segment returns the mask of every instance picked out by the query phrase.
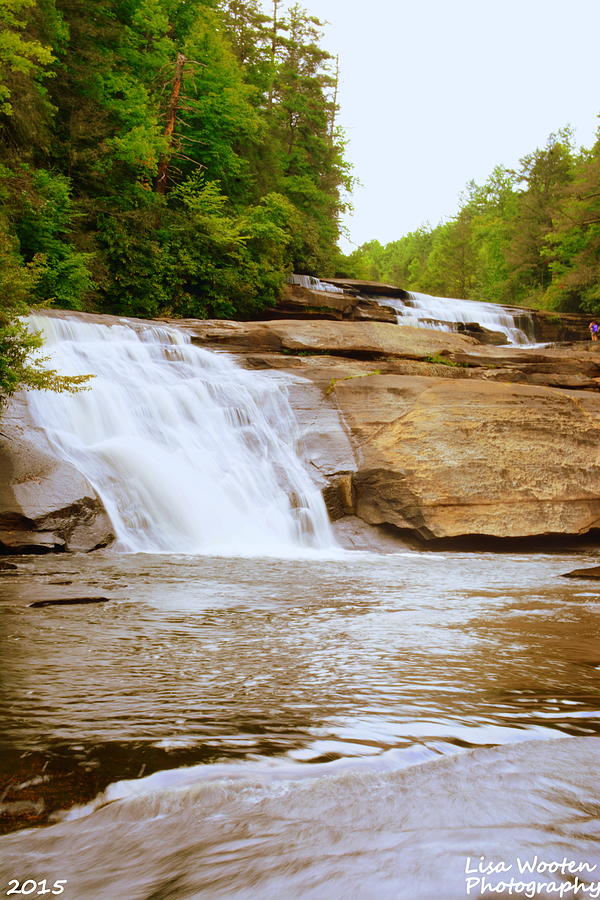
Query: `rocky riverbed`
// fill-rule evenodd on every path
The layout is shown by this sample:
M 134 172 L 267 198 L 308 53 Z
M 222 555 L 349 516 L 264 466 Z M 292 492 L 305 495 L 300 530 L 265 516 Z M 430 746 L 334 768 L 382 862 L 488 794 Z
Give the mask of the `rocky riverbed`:
M 390 319 L 393 310 L 355 294 L 331 294 L 290 287 L 282 306 L 283 312 L 294 307 L 297 318 L 247 322 L 176 320 L 168 323 L 185 331 L 195 345 L 232 353 L 243 367 L 299 375 L 288 390 L 301 427 L 300 450 L 322 489 L 343 541 L 349 546 L 379 546 L 391 537 L 427 542 L 443 539 L 570 537 L 592 533 L 600 521 L 600 344 L 582 341 L 539 347 L 490 346 L 472 336 L 396 325 Z M 70 463 L 57 459 L 44 433 L 33 425 L 25 399 L 16 397 L 4 418 L 0 447 L 0 548 L 6 553 L 89 550 L 109 545 L 113 538 L 110 523 L 93 488 Z M 119 318 L 53 311 L 48 315 L 77 317 L 117 325 Z M 149 324 L 125 320 L 136 328 Z M 579 333 L 585 333 L 586 321 L 582 318 Z

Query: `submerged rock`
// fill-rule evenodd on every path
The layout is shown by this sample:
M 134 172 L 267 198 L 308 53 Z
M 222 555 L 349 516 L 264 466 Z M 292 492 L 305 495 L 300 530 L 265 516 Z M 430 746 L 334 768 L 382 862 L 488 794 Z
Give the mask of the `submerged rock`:
M 590 579 L 595 580 L 600 579 L 600 566 L 596 566 L 587 568 L 574 570 L 568 573 L 564 573 L 561 577 L 574 578 Z
M 64 597 L 66 598 L 40 600 L 29 603 L 28 606 L 32 608 L 42 608 L 50 606 L 56 606 L 79 605 L 105 603 L 109 602 L 111 598 L 105 597 Z

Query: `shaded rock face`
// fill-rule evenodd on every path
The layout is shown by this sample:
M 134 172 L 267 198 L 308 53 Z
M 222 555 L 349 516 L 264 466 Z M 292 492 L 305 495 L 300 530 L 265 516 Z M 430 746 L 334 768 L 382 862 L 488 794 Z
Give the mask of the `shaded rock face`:
M 328 283 L 335 285 L 353 293 L 377 296 L 386 296 L 405 299 L 410 296 L 407 291 L 395 285 L 383 283 L 355 279 L 339 278 L 327 278 Z
M 476 322 L 466 323 L 459 322 L 456 325 L 457 332 L 475 338 L 479 343 L 494 345 L 503 345 L 507 344 L 506 334 L 488 329 Z
M 577 569 L 567 573 L 564 573 L 562 577 L 587 579 L 596 580 L 600 580 L 600 566 L 591 567 L 582 569 Z
M 16 398 L 11 401 L 2 421 L 3 435 L 0 439 L 0 553 L 39 553 L 68 550 L 87 551 L 106 546 L 114 540 L 114 534 L 103 506 L 89 482 L 69 463 L 56 456 L 43 432 L 33 425 L 24 399 Z
M 533 317 L 536 336 L 536 340 L 540 342 L 567 342 L 590 341 L 589 326 L 590 322 L 594 321 L 595 317 L 591 314 L 559 313 L 537 310 L 529 310 Z

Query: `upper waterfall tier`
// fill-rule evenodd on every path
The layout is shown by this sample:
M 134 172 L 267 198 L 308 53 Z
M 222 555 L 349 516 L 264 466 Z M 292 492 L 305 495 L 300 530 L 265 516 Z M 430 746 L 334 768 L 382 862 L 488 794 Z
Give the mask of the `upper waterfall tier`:
M 292 274 L 288 278 L 288 284 L 297 285 L 316 291 L 332 293 L 344 293 L 344 289 L 331 283 L 325 282 L 313 276 L 307 275 Z
M 407 292 L 408 296 L 404 299 L 381 297 L 381 302 L 398 310 L 398 324 L 429 328 L 445 331 L 458 331 L 460 323 L 476 323 L 489 330 L 504 333 L 509 344 L 524 345 L 535 343 L 535 331 L 533 319 L 529 311 L 515 308 L 505 307 L 490 303 L 432 296 L 417 292 Z
M 287 555 L 303 548 L 321 548 L 335 546 L 323 500 L 296 453 L 298 427 L 284 389 L 288 377 L 244 371 L 228 357 L 193 346 L 186 335 L 172 327 L 107 325 L 43 316 L 31 317 L 31 328 L 42 331 L 51 365 L 65 374 L 94 374 L 91 389 L 78 394 L 31 393 L 28 399 L 34 420 L 44 428 L 57 453 L 74 464 L 88 479 L 102 500 L 113 525 L 120 550 L 217 554 Z

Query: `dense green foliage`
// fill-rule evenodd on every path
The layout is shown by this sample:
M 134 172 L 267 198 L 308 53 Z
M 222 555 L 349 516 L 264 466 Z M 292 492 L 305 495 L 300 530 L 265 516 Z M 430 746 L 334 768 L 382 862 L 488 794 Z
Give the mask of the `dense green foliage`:
M 336 80 L 330 55 L 320 48 L 321 24 L 296 4 L 286 10 L 275 0 L 271 17 L 264 14 L 257 0 L 0 0 L 0 209 L 4 238 L 3 263 L 21 299 L 15 304 L 3 294 L 0 342 L 29 303 L 50 303 L 58 307 L 135 315 L 249 317 L 275 301 L 289 271 L 330 273 L 337 255 L 338 221 L 350 183 L 342 136 L 336 126 Z M 8 391 L 8 382 L 0 376 L 0 390 Z
M 46 367 L 46 359 L 37 352 L 42 343 L 39 335 L 29 331 L 22 318 L 29 312 L 30 298 L 36 288 L 43 271 L 35 262 L 25 265 L 20 262 L 5 219 L 0 217 L 0 311 L 0 414 L 9 396 L 22 389 L 49 389 L 55 391 L 78 390 L 85 386 L 88 376 L 64 376 Z
M 600 313 L 600 138 L 591 150 L 575 150 L 569 128 L 549 137 L 546 146 L 524 157 L 517 171 L 497 166 L 483 186 L 469 183 L 457 215 L 434 228 L 424 227 L 384 246 L 377 241 L 366 243 L 344 261 L 345 274 L 353 277 L 391 282 L 407 288 L 438 295 L 529 306 Z

